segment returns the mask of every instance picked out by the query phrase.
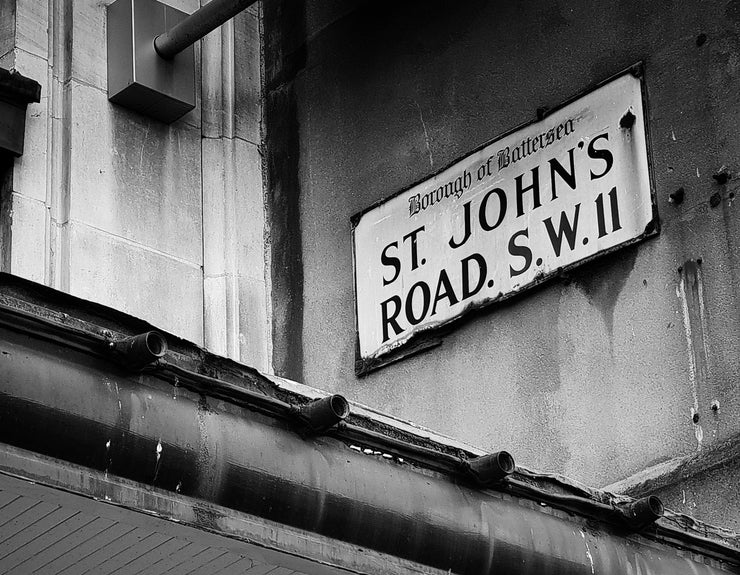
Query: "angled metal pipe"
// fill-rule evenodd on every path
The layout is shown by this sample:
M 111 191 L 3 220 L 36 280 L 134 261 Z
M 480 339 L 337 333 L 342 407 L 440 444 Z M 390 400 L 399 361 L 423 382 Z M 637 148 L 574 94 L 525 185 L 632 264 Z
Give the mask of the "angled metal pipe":
M 245 9 L 254 4 L 256 0 L 212 0 L 163 34 L 156 37 L 154 41 L 155 50 L 161 57 L 168 60 L 174 58 L 177 54 L 232 18 Z
M 151 364 L 164 356 L 168 348 L 166 338 L 158 332 L 154 331 L 149 331 L 138 335 L 129 337 L 119 341 L 110 342 L 109 345 L 111 352 L 118 361 L 132 371 L 138 371 Z
M 324 432 L 346 418 L 350 412 L 350 407 L 348 402 L 343 396 L 335 394 L 313 401 L 299 410 L 299 418 L 304 421 L 313 433 L 319 434 Z

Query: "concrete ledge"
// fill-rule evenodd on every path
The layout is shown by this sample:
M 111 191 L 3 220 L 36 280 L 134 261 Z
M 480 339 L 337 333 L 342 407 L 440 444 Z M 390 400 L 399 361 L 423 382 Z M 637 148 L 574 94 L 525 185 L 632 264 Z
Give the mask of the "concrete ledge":
M 627 478 L 603 487 L 603 490 L 612 493 L 640 497 L 675 484 L 700 473 L 705 473 L 720 466 L 736 460 L 740 460 L 740 433 L 700 451 L 684 456 L 670 459 L 643 470 Z

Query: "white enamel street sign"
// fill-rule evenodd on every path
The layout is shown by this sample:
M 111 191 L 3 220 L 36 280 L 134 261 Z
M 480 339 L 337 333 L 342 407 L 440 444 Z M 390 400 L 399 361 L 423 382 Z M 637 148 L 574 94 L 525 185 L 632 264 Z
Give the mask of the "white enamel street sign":
M 650 185 L 641 80 L 628 72 L 545 117 L 488 144 L 428 179 L 355 216 L 353 233 L 357 322 L 360 362 L 374 360 L 404 345 L 413 335 L 449 323 L 466 312 L 506 298 L 535 285 L 566 268 L 650 235 L 657 229 Z

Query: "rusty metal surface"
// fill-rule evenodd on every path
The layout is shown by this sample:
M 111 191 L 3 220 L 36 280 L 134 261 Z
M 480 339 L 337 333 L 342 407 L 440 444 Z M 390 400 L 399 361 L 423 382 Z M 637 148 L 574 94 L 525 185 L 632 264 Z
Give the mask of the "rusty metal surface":
M 334 438 L 300 436 L 288 422 L 167 383 L 149 374 L 132 375 L 105 359 L 75 349 L 63 341 L 43 338 L 5 326 L 0 332 L 0 442 L 213 503 L 377 551 L 459 573 L 512 573 L 571 574 L 641 572 L 647 574 L 726 573 L 711 554 L 693 556 L 673 547 L 633 535 L 613 525 L 562 512 L 522 497 L 475 489 L 439 473 L 415 467 L 380 452 L 365 453 Z M 724 565 L 729 572 L 737 572 L 737 566 Z M 207 516 L 199 527 L 209 528 Z

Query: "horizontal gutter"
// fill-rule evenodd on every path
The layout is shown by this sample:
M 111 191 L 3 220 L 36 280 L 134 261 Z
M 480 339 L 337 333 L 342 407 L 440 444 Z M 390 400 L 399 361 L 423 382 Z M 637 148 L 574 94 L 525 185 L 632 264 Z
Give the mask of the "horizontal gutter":
M 132 373 L 110 356 L 108 345 L 128 327 L 142 328 L 140 321 L 114 314 L 108 328 L 90 320 L 91 304 L 56 294 L 53 305 L 39 307 L 39 300 L 53 295 L 34 285 L 35 298 L 21 298 L 19 279 L 0 276 L 0 348 L 0 441 L 5 444 L 317 534 L 454 573 L 502 573 L 575 574 L 582 573 L 705 574 L 738 573 L 737 552 L 727 541 L 697 535 L 669 516 L 639 532 L 623 522 L 616 500 L 561 484 L 554 490 L 551 479 L 520 471 L 498 485 L 482 487 L 473 482 L 466 470 L 471 455 L 419 437 L 416 443 L 406 430 L 394 434 L 380 424 L 351 417 L 322 436 L 307 432 L 295 416 L 311 398 L 282 390 L 253 370 L 241 367 L 241 382 L 231 381 L 240 368 L 232 363 L 208 360 L 191 345 L 171 337 L 173 347 L 164 359 L 140 373 Z

